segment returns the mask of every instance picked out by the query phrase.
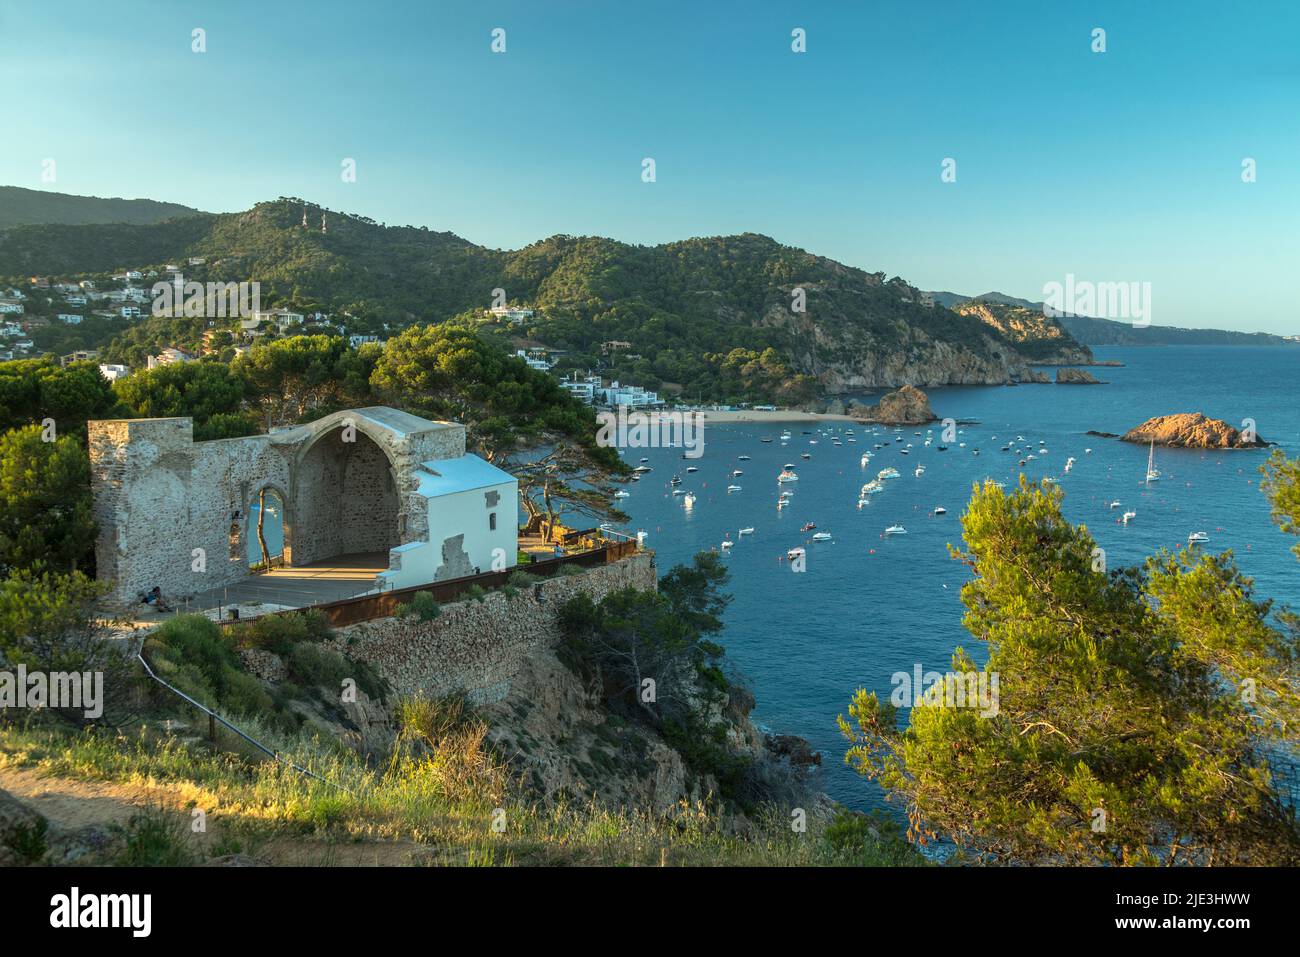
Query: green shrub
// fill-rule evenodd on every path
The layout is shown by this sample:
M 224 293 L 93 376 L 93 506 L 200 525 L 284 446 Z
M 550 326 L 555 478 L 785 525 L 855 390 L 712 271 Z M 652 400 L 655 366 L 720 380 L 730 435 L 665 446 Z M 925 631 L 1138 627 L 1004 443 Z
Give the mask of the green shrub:
M 486 597 L 488 593 L 483 587 L 477 584 L 472 584 L 460 594 L 460 600 L 471 600 L 479 602 L 483 601 Z
M 336 693 L 341 689 L 343 681 L 350 678 L 356 682 L 357 687 L 370 697 L 380 699 L 387 695 L 387 684 L 372 667 L 365 663 L 355 661 L 315 644 L 305 643 L 296 646 L 286 660 L 287 671 L 292 680 L 307 687 L 327 688 Z
M 545 580 L 541 577 L 524 571 L 515 571 L 508 578 L 508 585 L 512 586 L 519 589 L 528 589 Z
M 433 620 L 439 616 L 441 608 L 431 592 L 425 591 L 420 591 L 411 596 L 411 601 L 397 605 L 396 613 L 398 617 L 416 617 L 427 622 Z
M 20 864 L 29 865 L 39 863 L 45 856 L 48 850 L 47 837 L 48 823 L 44 817 L 37 817 L 31 824 L 15 824 L 3 838 L 3 843 L 17 858 Z
M 344 679 L 352 676 L 348 662 L 339 655 L 313 644 L 299 644 L 293 648 L 286 661 L 288 672 L 295 681 L 305 685 L 339 687 Z
M 237 627 L 235 631 L 235 642 L 239 647 L 269 650 L 281 656 L 289 655 L 295 645 L 304 642 L 320 642 L 331 635 L 326 618 L 321 612 L 313 610 L 305 613 L 274 614 L 262 616 L 249 623 Z
M 257 679 L 242 672 L 236 672 L 228 676 L 228 686 L 222 702 L 226 709 L 234 714 L 251 715 L 269 715 L 276 710 L 275 699 Z
M 238 670 L 239 664 L 238 656 L 225 640 L 214 622 L 201 615 L 181 615 L 167 621 L 151 634 L 146 646 L 150 651 L 176 666 L 176 675 L 198 689 L 222 697 L 228 688 L 230 674 Z
M 171 867 L 192 866 L 196 861 L 196 855 L 189 841 L 189 833 L 185 819 L 161 807 L 157 807 L 135 812 L 124 827 L 125 844 L 115 863 L 119 866 L 132 867 Z

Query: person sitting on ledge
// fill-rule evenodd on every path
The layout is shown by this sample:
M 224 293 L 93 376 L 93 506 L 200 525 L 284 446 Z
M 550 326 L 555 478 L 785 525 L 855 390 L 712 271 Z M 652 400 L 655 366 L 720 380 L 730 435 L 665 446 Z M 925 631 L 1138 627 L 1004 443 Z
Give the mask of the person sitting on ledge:
M 141 603 L 151 606 L 156 610 L 160 612 L 170 612 L 171 610 L 164 600 L 161 591 L 160 586 L 155 586 L 152 590 L 146 593 L 140 593 L 140 599 Z

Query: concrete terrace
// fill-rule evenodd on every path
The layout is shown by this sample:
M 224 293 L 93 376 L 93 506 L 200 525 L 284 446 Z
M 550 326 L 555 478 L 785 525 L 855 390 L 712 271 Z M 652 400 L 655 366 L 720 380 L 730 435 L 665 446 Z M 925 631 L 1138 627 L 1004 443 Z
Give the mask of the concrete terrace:
M 206 590 L 181 603 L 173 611 L 202 613 L 212 618 L 227 618 L 229 608 L 239 608 L 241 618 L 255 617 L 269 611 L 307 607 L 379 591 L 376 575 L 388 568 L 388 552 L 372 552 L 338 556 L 300 566 L 279 567 L 263 573 L 252 575 L 231 584 Z

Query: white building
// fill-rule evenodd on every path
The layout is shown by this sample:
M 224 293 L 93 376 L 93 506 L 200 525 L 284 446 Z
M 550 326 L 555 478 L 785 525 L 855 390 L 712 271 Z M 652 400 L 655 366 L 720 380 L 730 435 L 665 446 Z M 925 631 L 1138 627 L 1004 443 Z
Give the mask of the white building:
M 182 363 L 192 361 L 194 357 L 180 350 L 168 347 L 162 350 L 159 355 L 148 357 L 148 368 L 151 369 L 175 363 Z
M 0 314 L 22 314 L 25 308 L 23 304 L 15 300 L 5 299 L 0 299 Z
M 129 369 L 127 366 L 118 364 L 100 364 L 98 368 L 102 376 L 107 380 L 111 382 L 124 377 L 129 374 Z
M 349 345 L 353 348 L 357 348 L 359 345 L 367 343 L 377 343 L 380 341 L 378 335 L 367 335 L 353 334 L 348 336 Z
M 121 318 L 139 318 L 143 315 L 141 309 L 137 306 L 122 306 L 120 312 Z
M 83 319 L 83 315 L 73 314 L 66 314 L 60 313 L 55 317 L 61 322 L 72 325 L 80 324 Z
M 533 317 L 534 313 L 532 309 L 508 306 L 494 306 L 487 312 L 494 317 L 504 319 L 512 323 L 522 322 L 524 320 Z
M 526 351 L 521 349 L 515 352 L 516 357 L 523 359 L 530 368 L 540 371 L 546 372 L 551 368 L 552 364 L 543 359 L 529 356 Z
M 618 406 L 623 405 L 635 408 L 641 408 L 662 405 L 662 401 L 655 392 L 650 392 L 639 386 L 623 386 L 616 380 L 609 386 L 599 390 L 600 401 L 611 406 Z
M 398 589 L 446 578 L 507 569 L 517 564 L 518 536 L 518 479 L 477 456 L 469 453 L 455 458 L 426 461 L 417 468 L 418 494 L 428 502 L 428 538 L 397 546 L 390 551 L 390 569 L 378 576 L 384 587 Z M 449 550 L 462 557 L 459 569 L 453 564 Z

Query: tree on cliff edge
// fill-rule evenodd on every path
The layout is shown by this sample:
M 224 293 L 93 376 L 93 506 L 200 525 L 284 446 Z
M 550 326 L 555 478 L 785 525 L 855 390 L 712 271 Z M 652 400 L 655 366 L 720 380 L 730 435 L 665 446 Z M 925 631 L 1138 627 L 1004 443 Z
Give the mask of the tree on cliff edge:
M 975 574 L 962 593 L 965 628 L 989 646 L 989 663 L 981 670 L 959 647 L 953 657 L 953 671 L 999 678 L 996 708 L 983 711 L 939 700 L 912 708 L 906 729 L 898 731 L 896 706 L 860 689 L 839 725 L 851 744 L 845 760 L 906 804 L 914 840 L 946 837 L 979 861 L 1006 863 L 1075 864 L 1294 864 L 1300 861 L 1300 828 L 1292 798 L 1275 774 L 1297 737 L 1300 644 L 1295 629 L 1275 624 L 1270 602 L 1257 600 L 1229 554 L 1160 553 L 1142 567 L 1105 572 L 1089 532 L 1062 519 L 1062 492 L 1023 481 L 1010 495 L 990 483 L 976 489 L 963 522 L 966 552 L 953 551 Z

